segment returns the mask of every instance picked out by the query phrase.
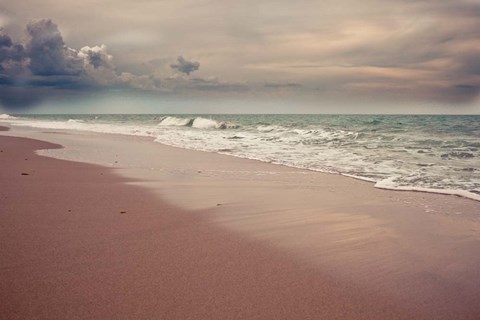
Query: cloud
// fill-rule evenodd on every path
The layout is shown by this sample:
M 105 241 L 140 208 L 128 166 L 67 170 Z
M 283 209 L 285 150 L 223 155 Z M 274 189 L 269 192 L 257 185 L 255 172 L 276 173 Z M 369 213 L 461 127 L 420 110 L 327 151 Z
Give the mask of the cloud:
M 76 50 L 67 47 L 64 42 L 61 34 L 56 24 L 48 19 L 43 19 L 31 22 L 27 26 L 27 33 L 30 38 L 26 45 L 26 52 L 30 60 L 29 67 L 30 71 L 35 75 L 45 76 L 58 75 L 81 75 L 83 62 L 79 57 Z
M 172 69 L 176 69 L 179 71 L 188 75 L 192 72 L 193 72 L 199 69 L 201 63 L 193 61 L 189 61 L 184 58 L 180 55 L 177 59 L 177 63 L 176 64 L 172 64 L 170 65 Z
M 84 76 L 98 85 L 107 86 L 121 84 L 123 81 L 121 75 L 117 71 L 113 61 L 113 56 L 109 54 L 106 45 L 92 47 L 86 46 L 80 49 L 77 56 L 82 59 Z
M 86 46 L 80 49 L 79 56 L 83 58 L 87 66 L 91 66 L 95 69 L 101 68 L 105 68 L 112 69 L 113 67 L 113 56 L 107 53 L 107 48 L 105 45 L 92 47 Z
M 2 34 L 1 36 L 0 34 L 0 47 L 11 47 L 13 43 L 12 42 L 11 38 L 7 35 Z
M 9 36 L 4 34 L 0 34 L 0 82 L 7 80 L 14 74 L 18 74 L 22 72 L 23 66 L 23 61 L 26 57 L 24 47 L 18 44 L 14 44 L 12 40 Z
M 109 53 L 106 45 L 92 46 L 84 46 L 79 50 L 68 47 L 65 43 L 57 25 L 49 19 L 42 19 L 29 22 L 26 28 L 27 39 L 25 43 L 16 43 L 6 34 L 0 34 L 0 104 L 9 109 L 24 108 L 30 107 L 40 102 L 53 93 L 50 89 L 62 89 L 88 91 L 110 88 L 117 88 L 156 90 L 161 83 L 154 75 L 136 75 L 126 72 L 118 72 L 114 62 L 113 56 Z

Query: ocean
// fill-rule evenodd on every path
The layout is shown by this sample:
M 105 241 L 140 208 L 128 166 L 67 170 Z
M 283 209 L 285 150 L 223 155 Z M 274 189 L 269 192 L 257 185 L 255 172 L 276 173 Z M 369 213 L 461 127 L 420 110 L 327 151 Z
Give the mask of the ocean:
M 86 115 L 0 115 L 0 121 L 15 125 L 49 129 L 66 129 L 152 137 L 157 142 L 171 146 L 217 153 L 317 171 L 340 174 L 373 182 L 377 188 L 418 191 L 453 194 L 480 201 L 480 116 L 476 115 L 254 115 L 200 115 L 118 114 L 112 115 L 90 114 Z

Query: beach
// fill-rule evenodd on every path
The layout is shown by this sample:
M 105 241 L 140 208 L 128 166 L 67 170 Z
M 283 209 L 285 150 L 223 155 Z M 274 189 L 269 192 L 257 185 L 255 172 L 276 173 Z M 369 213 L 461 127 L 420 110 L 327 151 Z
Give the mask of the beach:
M 375 189 L 371 183 L 337 175 L 298 169 L 230 156 L 171 147 L 156 143 L 149 138 L 63 130 L 52 130 L 15 127 L 0 133 L 1 189 L 1 293 L 3 319 L 121 318 L 152 319 L 478 319 L 480 315 L 480 202 L 460 197 L 416 192 L 403 192 Z

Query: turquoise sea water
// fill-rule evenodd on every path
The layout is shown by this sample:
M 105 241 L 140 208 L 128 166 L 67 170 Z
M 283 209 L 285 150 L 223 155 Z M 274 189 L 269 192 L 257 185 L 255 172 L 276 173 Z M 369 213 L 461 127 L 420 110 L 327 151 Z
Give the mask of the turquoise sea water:
M 21 115 L 14 118 L 3 115 L 0 119 L 12 124 L 54 129 L 69 129 L 154 137 L 156 142 L 179 147 L 220 153 L 318 171 L 338 173 L 372 181 L 382 188 L 426 191 L 458 194 L 480 200 L 480 116 L 412 115 L 144 115 Z

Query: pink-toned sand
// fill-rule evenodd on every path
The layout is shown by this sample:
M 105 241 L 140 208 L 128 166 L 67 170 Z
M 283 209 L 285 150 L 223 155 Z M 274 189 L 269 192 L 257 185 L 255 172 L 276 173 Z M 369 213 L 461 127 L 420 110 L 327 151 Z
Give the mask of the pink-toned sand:
M 408 310 L 397 302 L 352 285 L 347 281 L 333 278 L 278 251 L 242 237 L 217 226 L 200 212 L 191 213 L 171 207 L 143 189 L 123 183 L 125 179 L 115 176 L 107 168 L 41 157 L 34 154 L 35 149 L 60 147 L 48 143 L 27 139 L 0 136 L 0 319 L 404 319 L 425 318 L 420 310 Z

